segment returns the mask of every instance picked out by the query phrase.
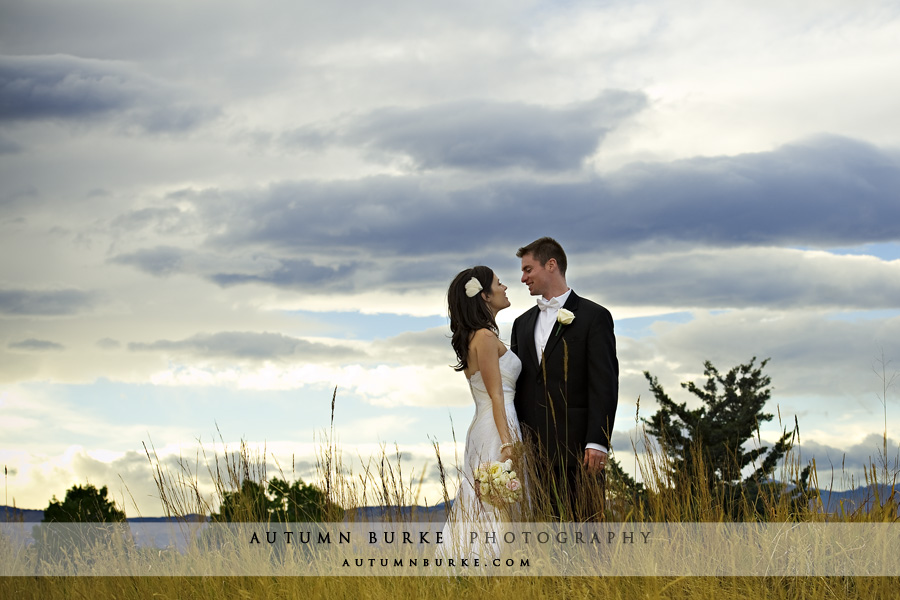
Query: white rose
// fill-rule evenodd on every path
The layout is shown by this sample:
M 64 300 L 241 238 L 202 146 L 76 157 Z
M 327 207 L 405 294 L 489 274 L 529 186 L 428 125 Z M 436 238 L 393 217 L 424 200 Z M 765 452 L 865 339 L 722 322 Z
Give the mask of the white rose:
M 557 315 L 557 320 L 560 324 L 564 325 L 568 325 L 572 323 L 575 318 L 575 314 L 565 308 L 560 308 Z

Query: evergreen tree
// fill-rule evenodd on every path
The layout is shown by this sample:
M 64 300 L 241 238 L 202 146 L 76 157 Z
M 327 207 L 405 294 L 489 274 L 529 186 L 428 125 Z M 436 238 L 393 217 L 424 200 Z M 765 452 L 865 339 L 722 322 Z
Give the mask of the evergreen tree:
M 660 409 L 646 421 L 648 433 L 657 439 L 661 447 L 672 459 L 674 480 L 680 485 L 704 485 L 719 492 L 728 512 L 735 516 L 741 511 L 738 500 L 742 492 L 758 514 L 762 508 L 760 494 L 779 462 L 792 445 L 792 432 L 786 431 L 771 448 L 763 445 L 749 450 L 746 444 L 758 433 L 760 423 L 772 421 L 773 415 L 762 410 L 771 396 L 770 377 L 762 373 L 769 359 L 764 360 L 757 366 L 755 356 L 749 363 L 736 366 L 723 375 L 708 360 L 704 364 L 705 385 L 699 387 L 691 381 L 680 385 L 701 401 L 700 407 L 689 409 L 686 402 L 678 404 L 669 397 L 656 378 L 648 372 L 644 373 Z M 756 466 L 746 477 L 742 475 L 749 466 Z

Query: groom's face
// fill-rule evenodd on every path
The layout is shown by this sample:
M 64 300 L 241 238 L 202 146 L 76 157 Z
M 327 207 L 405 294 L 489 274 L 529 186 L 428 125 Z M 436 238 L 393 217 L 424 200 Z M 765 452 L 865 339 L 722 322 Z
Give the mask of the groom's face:
M 544 296 L 550 288 L 550 281 L 551 273 L 537 260 L 530 253 L 522 256 L 521 259 L 522 266 L 521 267 L 522 273 L 521 282 L 527 286 L 531 295 L 535 296 L 539 295 Z

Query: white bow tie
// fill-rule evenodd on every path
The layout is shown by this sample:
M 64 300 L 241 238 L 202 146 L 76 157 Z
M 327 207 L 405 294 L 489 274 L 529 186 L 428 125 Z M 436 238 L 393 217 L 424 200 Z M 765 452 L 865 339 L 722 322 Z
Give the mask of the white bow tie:
M 558 298 L 553 298 L 549 300 L 546 300 L 542 297 L 537 297 L 537 304 L 540 310 L 544 311 L 550 308 L 555 309 L 559 309 L 560 306 Z

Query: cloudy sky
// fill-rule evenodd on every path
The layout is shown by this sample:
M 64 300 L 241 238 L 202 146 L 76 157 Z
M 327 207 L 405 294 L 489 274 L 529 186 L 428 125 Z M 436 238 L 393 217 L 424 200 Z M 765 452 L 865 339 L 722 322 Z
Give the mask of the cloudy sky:
M 637 398 L 643 417 L 655 411 L 642 372 L 648 369 L 680 401 L 679 381 L 700 379 L 705 359 L 722 368 L 768 357 L 774 391 L 770 406 L 788 428 L 799 422 L 804 460 L 817 459 L 820 483 L 844 489 L 876 452 L 886 430 L 896 451 L 900 409 L 896 387 L 884 397 L 879 360 L 889 376 L 900 367 L 900 83 L 900 7 L 889 1 L 714 2 L 602 2 L 511 0 L 448 3 L 275 0 L 265 2 L 0 0 L 0 458 L 8 470 L 4 488 L 6 503 L 39 509 L 76 482 L 108 486 L 130 515 L 162 513 L 142 443 L 153 444 L 165 465 L 207 449 L 235 449 L 243 439 L 289 476 L 315 480 L 316 450 L 330 422 L 332 392 L 337 387 L 334 430 L 351 463 L 399 447 L 406 476 L 426 473 L 421 503 L 436 504 L 434 440 L 449 458 L 472 417 L 471 400 L 463 377 L 453 372 L 444 297 L 452 275 L 471 264 L 489 264 L 510 287 L 511 308 L 500 315 L 504 329 L 533 302 L 519 282 L 516 248 L 542 235 L 553 235 L 569 250 L 569 285 L 609 308 L 615 317 L 622 383 L 614 451 L 631 468 Z M 778 418 L 760 428 L 763 441 L 776 439 Z

